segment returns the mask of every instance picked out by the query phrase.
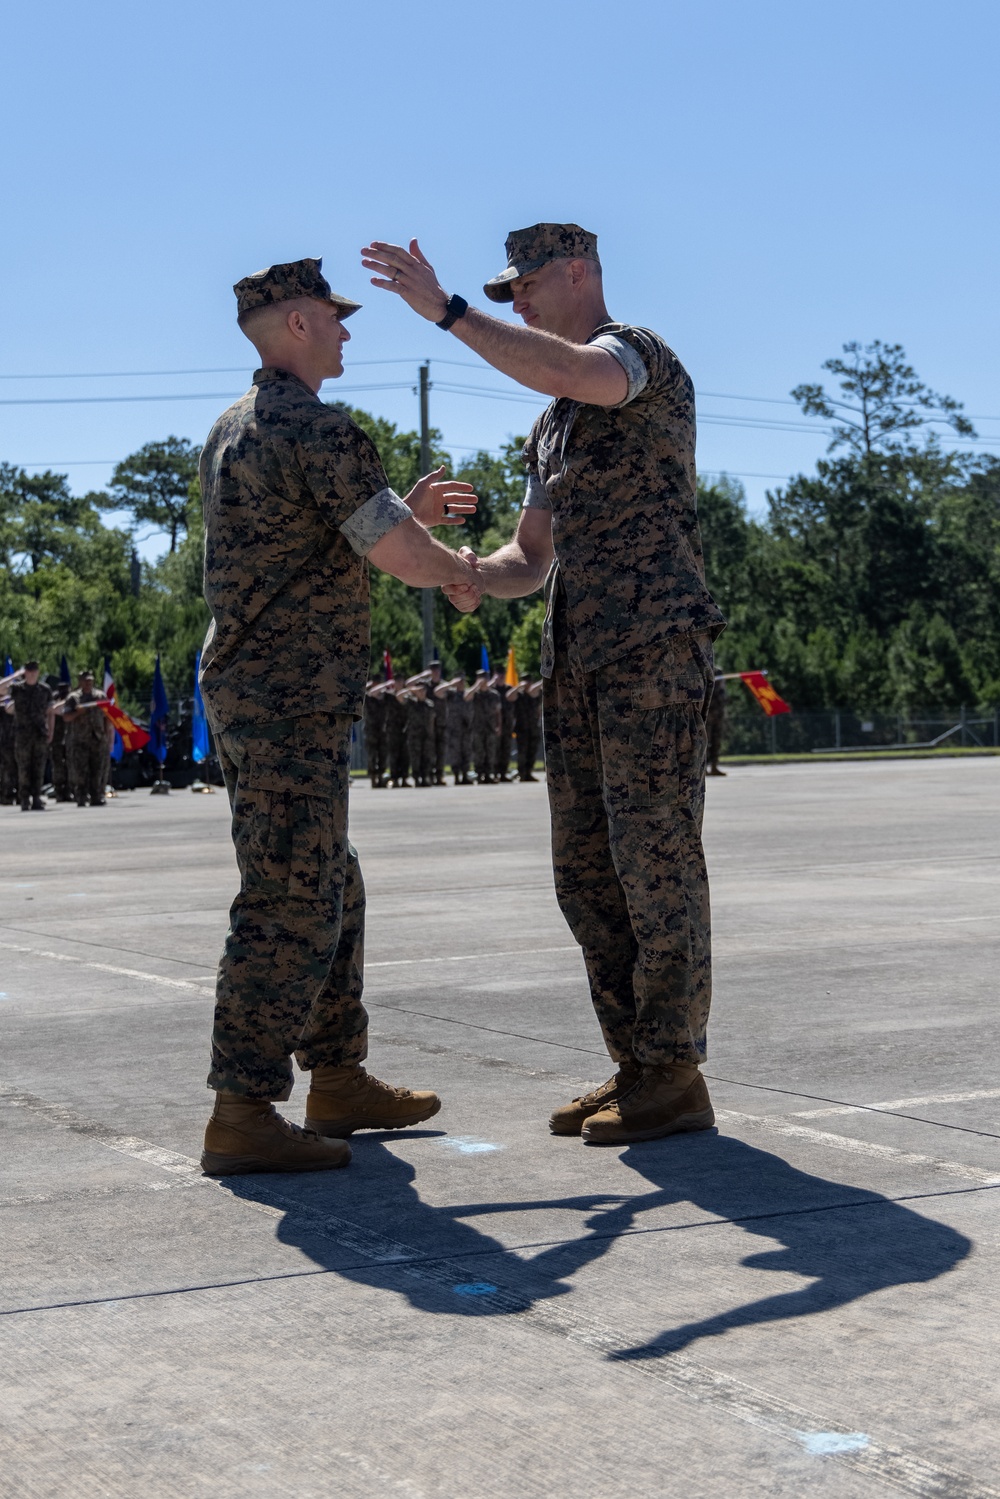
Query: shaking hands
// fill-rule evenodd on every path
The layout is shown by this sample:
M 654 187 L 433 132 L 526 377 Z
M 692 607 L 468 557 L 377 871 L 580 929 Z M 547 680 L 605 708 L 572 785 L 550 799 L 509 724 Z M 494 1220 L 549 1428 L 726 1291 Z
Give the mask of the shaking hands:
M 469 547 L 462 547 L 458 555 L 467 562 L 472 570 L 472 581 L 443 585 L 442 591 L 452 604 L 462 613 L 472 613 L 477 608 L 485 591 L 479 572 L 479 559 Z

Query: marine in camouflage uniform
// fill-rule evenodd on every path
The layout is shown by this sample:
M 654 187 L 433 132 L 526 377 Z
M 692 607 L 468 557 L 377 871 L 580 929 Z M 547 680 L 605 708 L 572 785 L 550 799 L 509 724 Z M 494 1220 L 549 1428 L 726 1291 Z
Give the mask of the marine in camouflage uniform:
M 61 712 L 57 712 L 54 720 L 51 750 L 53 773 L 53 789 L 58 802 L 69 802 L 74 799 L 71 786 L 67 748 L 67 726 Z M 62 682 L 54 690 L 54 699 L 57 704 L 63 704 L 69 693 L 69 683 Z
M 387 752 L 392 784 L 396 788 L 409 786 L 410 760 L 407 735 L 407 701 L 401 694 L 401 683 L 398 690 L 390 691 L 386 696 L 386 722 Z
M 380 684 L 375 684 L 375 690 L 369 689 L 366 693 L 364 705 L 364 733 L 368 772 L 373 789 L 382 789 L 386 784 L 387 773 L 386 696 Z
M 351 731 L 362 712 L 370 646 L 368 554 L 374 551 L 406 582 L 439 583 L 466 566 L 418 525 L 409 506 L 392 492 L 374 444 L 340 407 L 324 404 L 315 393 L 322 380 L 342 370 L 343 321 L 358 305 L 332 293 L 316 259 L 273 266 L 236 284 L 240 326 L 264 351 L 280 350 L 315 382 L 273 365 L 257 370 L 251 390 L 218 418 L 203 449 L 199 471 L 205 518 L 205 594 L 212 616 L 201 656 L 201 687 L 232 807 L 233 836 L 241 879 L 218 971 L 209 1086 L 219 1093 L 201 1160 L 210 1175 L 254 1170 L 325 1169 L 345 1164 L 350 1152 L 322 1137 L 346 1136 L 359 1127 L 393 1128 L 428 1117 L 439 1109 L 437 1095 L 390 1088 L 365 1074 L 368 1020 L 362 1003 L 365 894 L 358 859 L 347 832 Z M 280 1118 L 267 1101 L 287 1098 L 292 1089 L 292 1054 L 312 1076 L 305 1133 Z M 401 526 L 400 552 L 377 547 Z
M 52 690 L 47 683 L 38 679 L 38 662 L 27 662 L 24 667 L 25 677 L 11 686 L 14 724 L 14 748 L 17 771 L 18 794 L 22 810 L 45 810 L 42 793 L 51 727 L 50 716 Z
M 112 728 L 99 703 L 106 700 L 103 693 L 95 693 L 93 673 L 80 673 L 78 689 L 66 698 L 64 717 L 69 778 L 78 807 L 99 807 L 105 804 L 108 760 Z
M 431 661 L 429 669 L 431 676 L 428 692 L 435 716 L 433 758 L 434 784 L 445 785 L 445 772 L 448 761 L 448 715 L 447 698 L 445 694 L 439 695 L 438 691 L 442 686 L 442 663 L 436 659 Z
M 501 702 L 499 694 L 489 684 L 488 674 L 484 671 L 479 671 L 476 678 L 476 688 L 472 701 L 472 737 L 471 750 L 478 784 L 488 784 L 496 781 L 497 744 L 500 732 L 501 714 Z
M 417 787 L 426 787 L 432 783 L 433 720 L 433 710 L 427 702 L 426 689 L 421 685 L 409 687 L 406 708 L 406 742 L 414 783 Z
M 715 680 L 707 716 L 707 748 L 708 774 L 715 776 L 725 776 L 726 772 L 719 767 L 719 758 L 721 754 L 724 729 L 727 691 L 724 681 L 720 675 Z
M 530 369 L 533 387 L 580 392 L 558 396 L 535 423 L 523 450 L 529 476 L 524 511 L 516 539 L 492 558 L 481 559 L 478 588 L 450 593 L 459 607 L 474 607 L 479 590 L 505 597 L 533 591 L 550 560 L 542 651 L 545 749 L 556 887 L 561 908 L 583 950 L 595 1009 L 618 1073 L 606 1084 L 552 1114 L 553 1132 L 582 1134 L 587 1143 L 617 1143 L 710 1126 L 714 1117 L 698 1064 L 705 1058 L 711 975 L 709 897 L 701 836 L 706 744 L 705 717 L 714 679 L 712 642 L 725 623 L 705 584 L 696 507 L 694 390 L 677 356 L 656 332 L 611 320 L 604 299 L 596 237 L 576 225 L 538 224 L 507 237 L 508 267 L 484 287 L 492 301 L 510 301 L 529 325 L 519 330 L 469 308 L 452 327 L 458 339 L 522 382 Z M 382 283 L 429 319 L 456 311 L 428 262 L 377 241 L 365 265 L 384 268 Z
M 527 690 L 533 684 L 530 675 L 526 674 L 521 679 L 520 689 L 514 700 L 514 708 L 518 773 L 520 781 L 533 781 L 537 778 L 533 774 L 538 755 L 539 738 L 540 698 Z
M 456 786 L 470 784 L 472 705 L 466 698 L 465 681 L 463 677 L 448 688 L 446 699 L 447 719 L 447 756 Z
M 8 711 L 0 702 L 0 805 L 11 805 L 17 803 L 17 768 L 14 745 L 15 729 L 12 710 Z

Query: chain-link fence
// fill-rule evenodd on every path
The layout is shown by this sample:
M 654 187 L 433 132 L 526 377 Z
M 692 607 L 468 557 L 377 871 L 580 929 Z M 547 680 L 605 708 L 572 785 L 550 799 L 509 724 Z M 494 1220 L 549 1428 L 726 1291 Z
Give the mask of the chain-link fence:
M 1000 746 L 1000 706 L 986 711 L 963 708 L 926 708 L 911 715 L 844 709 L 792 712 L 768 719 L 753 703 L 743 702 L 730 690 L 723 746 L 723 755 L 757 755 L 832 752 L 858 752 L 868 750 L 950 748 L 995 748 Z

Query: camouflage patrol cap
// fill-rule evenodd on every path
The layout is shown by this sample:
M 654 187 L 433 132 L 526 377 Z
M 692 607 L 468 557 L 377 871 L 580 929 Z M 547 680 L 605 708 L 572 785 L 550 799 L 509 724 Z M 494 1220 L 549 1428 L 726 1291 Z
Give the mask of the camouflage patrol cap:
M 590 260 L 600 265 L 597 249 L 597 235 L 572 224 L 540 223 L 525 229 L 510 232 L 505 243 L 508 260 L 508 268 L 487 282 L 484 287 L 485 295 L 495 302 L 508 302 L 514 300 L 510 283 L 552 261 L 577 258 Z
M 235 284 L 233 288 L 237 298 L 238 320 L 254 309 L 306 296 L 338 306 L 341 320 L 358 310 L 361 304 L 333 292 L 321 271 L 322 258 L 307 258 L 293 262 L 274 265 L 246 277 Z

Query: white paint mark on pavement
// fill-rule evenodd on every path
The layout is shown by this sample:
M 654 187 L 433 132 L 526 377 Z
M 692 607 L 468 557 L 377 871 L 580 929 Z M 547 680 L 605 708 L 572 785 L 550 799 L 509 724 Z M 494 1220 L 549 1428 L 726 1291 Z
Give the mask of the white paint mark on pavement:
M 444 1148 L 463 1154 L 477 1154 L 494 1152 L 503 1149 L 504 1146 L 474 1137 L 447 1136 L 440 1139 L 438 1143 Z
M 793 1112 L 792 1118 L 810 1119 L 876 1111 L 893 1112 L 928 1106 L 969 1102 L 988 1099 L 1000 1098 L 1000 1088 L 970 1091 L 924 1095 L 878 1102 L 868 1105 L 840 1105 Z
M 935 1170 L 983 1185 L 1000 1185 L 1000 1174 L 958 1162 L 944 1160 L 919 1153 L 906 1151 L 890 1146 L 856 1139 L 794 1123 L 784 1117 L 751 1115 L 727 1110 L 716 1110 L 717 1120 L 755 1128 L 787 1138 L 830 1147 L 870 1158 L 891 1161 L 897 1164 Z
M 869 1435 L 862 1433 L 839 1433 L 831 1431 L 802 1431 L 795 1433 L 809 1454 L 820 1456 L 862 1451 L 870 1445 Z

